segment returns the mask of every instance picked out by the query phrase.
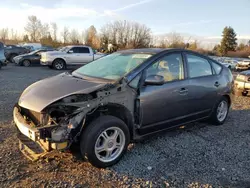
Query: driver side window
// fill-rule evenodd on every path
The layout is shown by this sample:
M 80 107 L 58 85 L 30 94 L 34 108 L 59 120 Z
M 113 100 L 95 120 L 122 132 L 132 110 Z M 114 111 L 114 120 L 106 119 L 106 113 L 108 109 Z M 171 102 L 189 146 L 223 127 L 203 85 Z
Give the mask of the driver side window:
M 177 80 L 181 80 L 184 79 L 183 63 L 181 54 L 179 53 L 175 53 L 173 54 L 167 55 L 163 57 L 158 60 L 152 65 L 147 69 L 146 73 L 146 77 L 156 75 L 162 76 L 163 77 L 165 82 L 169 82 Z

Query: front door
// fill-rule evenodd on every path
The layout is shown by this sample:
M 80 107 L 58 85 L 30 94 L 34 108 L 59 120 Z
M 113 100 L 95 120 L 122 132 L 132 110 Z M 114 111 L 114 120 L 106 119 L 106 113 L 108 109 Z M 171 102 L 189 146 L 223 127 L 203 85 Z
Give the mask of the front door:
M 188 89 L 189 89 L 188 82 L 185 78 L 184 71 L 184 66 L 183 59 L 181 53 L 173 53 L 164 56 L 158 60 L 145 70 L 146 77 L 154 75 L 159 75 L 164 77 L 165 84 L 161 85 L 145 85 L 141 87 L 139 99 L 140 103 L 141 127 L 141 132 L 144 129 L 150 132 L 156 130 L 165 129 L 175 125 L 177 123 L 188 114 L 191 107 L 188 98 L 189 98 Z

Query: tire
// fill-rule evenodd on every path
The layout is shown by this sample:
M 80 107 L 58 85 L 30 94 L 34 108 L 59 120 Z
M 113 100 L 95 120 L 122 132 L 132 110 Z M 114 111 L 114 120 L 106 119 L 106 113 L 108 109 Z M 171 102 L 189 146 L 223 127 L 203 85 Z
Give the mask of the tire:
M 116 117 L 112 116 L 101 116 L 88 125 L 88 126 L 81 136 L 80 147 L 81 152 L 82 156 L 87 158 L 92 165 L 99 168 L 104 168 L 116 164 L 122 157 L 126 151 L 127 147 L 130 142 L 130 135 L 129 130 L 127 126 L 123 121 Z M 116 139 L 112 137 L 115 132 L 113 131 L 117 131 L 118 135 Z M 102 151 L 97 152 L 97 144 L 101 148 L 103 148 Z M 111 154 L 110 158 L 105 155 Z M 105 156 L 108 158 L 103 157 Z
M 66 68 L 66 64 L 64 60 L 60 59 L 55 59 L 57 60 L 54 60 L 53 64 L 53 68 L 57 70 L 62 70 Z
M 10 56 L 9 61 L 12 63 L 14 63 L 14 57 L 18 56 L 16 55 L 18 54 L 13 54 L 11 55 Z
M 28 67 L 32 64 L 31 63 L 30 60 L 24 60 L 22 63 L 23 66 Z
M 248 92 L 242 92 L 242 96 L 247 96 L 248 94 Z
M 210 122 L 215 125 L 221 125 L 225 123 L 223 122 L 225 122 L 228 115 L 229 109 L 229 102 L 227 98 L 223 96 L 216 105 L 210 117 Z M 221 107 L 222 103 L 224 104 L 222 105 L 227 105 L 224 108 L 224 113 L 221 113 L 221 117 L 218 113 L 220 112 L 218 112 L 220 107 Z

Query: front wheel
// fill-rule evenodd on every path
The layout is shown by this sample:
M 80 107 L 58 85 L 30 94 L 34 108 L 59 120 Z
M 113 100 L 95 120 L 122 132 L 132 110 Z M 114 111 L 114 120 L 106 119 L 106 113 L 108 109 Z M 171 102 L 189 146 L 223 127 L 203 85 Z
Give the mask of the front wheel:
M 127 147 L 130 141 L 130 136 L 128 128 L 126 124 L 120 119 L 113 116 L 102 116 L 92 122 L 86 129 L 82 135 L 81 140 L 80 146 L 82 157 L 86 156 L 89 161 L 92 165 L 100 168 L 104 168 L 113 165 L 119 161 L 127 150 Z
M 28 67 L 32 64 L 31 63 L 29 60 L 24 60 L 22 64 L 23 66 Z
M 66 68 L 65 62 L 61 59 L 56 59 L 53 63 L 53 68 L 57 70 L 62 70 Z
M 225 121 L 227 117 L 229 110 L 229 102 L 227 98 L 223 96 L 220 101 L 216 104 L 215 109 L 214 109 L 210 118 L 211 119 L 211 123 L 215 125 L 222 125 Z

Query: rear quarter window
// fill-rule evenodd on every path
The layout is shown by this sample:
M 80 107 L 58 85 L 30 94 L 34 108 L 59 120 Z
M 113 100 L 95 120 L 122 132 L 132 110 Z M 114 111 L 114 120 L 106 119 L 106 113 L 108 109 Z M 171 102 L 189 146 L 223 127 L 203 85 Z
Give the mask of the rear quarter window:
M 214 70 L 215 74 L 220 74 L 221 70 L 222 70 L 222 66 L 217 63 L 216 63 L 212 61 L 211 63 Z

